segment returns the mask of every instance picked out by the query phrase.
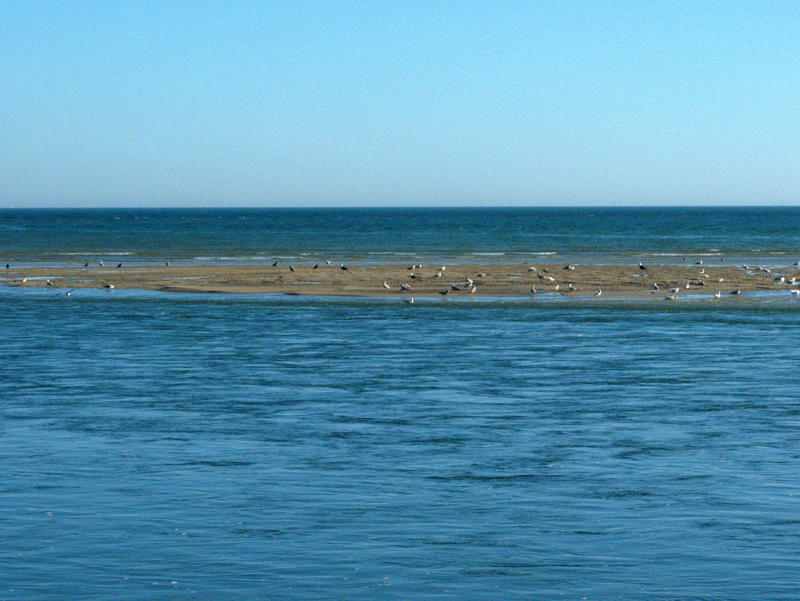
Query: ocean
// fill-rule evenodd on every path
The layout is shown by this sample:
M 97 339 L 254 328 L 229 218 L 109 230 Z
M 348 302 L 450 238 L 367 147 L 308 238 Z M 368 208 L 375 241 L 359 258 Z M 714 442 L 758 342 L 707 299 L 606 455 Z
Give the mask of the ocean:
M 298 263 L 334 259 L 365 263 L 432 261 L 487 263 L 539 262 L 634 263 L 638 261 L 671 264 L 698 257 L 710 264 L 728 261 L 782 266 L 800 259 L 800 207 L 775 208 L 592 208 L 340 209 L 258 209 L 186 210 L 174 209 L 0 210 L 0 261 L 24 266 L 41 264 L 72 265 L 100 259 L 140 263 L 171 261 L 178 263 L 265 263 L 280 259 Z
M 800 306 L 796 302 L 671 303 L 593 300 L 537 303 L 512 299 L 424 300 L 410 306 L 389 298 L 345 298 L 80 290 L 69 297 L 51 289 L 0 287 L 0 600 L 388 599 L 790 600 L 800 597 L 800 395 L 795 384 L 799 356 Z M 36 265 L 121 256 L 132 261 L 259 261 L 278 256 L 343 257 L 368 262 L 421 257 L 524 261 L 540 252 L 620 263 L 646 255 L 681 261 L 684 254 L 791 264 L 800 252 L 798 209 L 394 210 L 146 211 L 0 211 L 0 259 Z

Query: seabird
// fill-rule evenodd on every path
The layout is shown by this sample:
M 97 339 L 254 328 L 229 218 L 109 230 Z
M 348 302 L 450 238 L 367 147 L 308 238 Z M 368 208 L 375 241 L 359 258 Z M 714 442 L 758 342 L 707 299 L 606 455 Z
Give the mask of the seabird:
M 783 276 L 779 276 L 781 277 L 774 278 L 774 281 L 780 283 L 786 282 L 785 281 L 785 277 Z
M 407 270 L 413 270 L 415 267 L 415 265 L 410 265 L 412 266 L 407 267 Z
M 28 276 L 23 276 L 21 279 L 21 283 L 26 283 L 28 278 L 26 277 Z
M 404 301 L 403 302 L 407 304 L 414 304 L 414 298 L 412 297 L 408 299 L 404 299 Z
M 575 269 L 575 265 L 573 264 L 568 264 L 562 269 L 572 271 Z
M 391 289 L 390 285 L 385 281 L 383 283 L 383 287 L 386 289 Z
M 47 279 L 46 282 L 46 286 L 49 287 L 54 287 L 54 283 L 49 279 Z
M 700 260 L 699 261 L 694 264 L 696 265 L 703 265 L 703 261 L 702 259 Z
M 442 290 L 444 291 L 439 291 L 439 294 L 442 295 L 447 295 L 449 292 L 449 290 Z
M 559 292 L 560 286 L 557 282 L 554 286 L 554 290 Z
M 274 267 L 278 266 L 278 261 L 276 261 L 271 265 Z
M 474 283 L 474 281 L 470 278 L 467 276 L 465 280 L 467 285 L 470 286 L 472 286 Z
M 534 266 L 530 266 L 527 271 L 530 272 L 536 272 L 537 270 L 538 269 Z
M 6 267 L 4 268 L 9 269 L 10 269 L 10 264 L 8 263 L 6 263 Z
M 640 262 L 639 265 L 640 270 L 645 270 L 648 268 Z
M 293 264 L 290 264 L 289 268 L 290 272 L 295 272 L 296 270 L 296 269 Z
M 88 261 L 84 263 L 84 266 L 85 268 L 89 266 L 89 262 Z
M 315 264 L 313 268 L 311 269 L 317 269 L 319 268 L 319 264 Z
M 458 286 L 452 283 L 451 288 L 454 291 L 458 291 L 462 289 Z
M 536 294 L 537 292 L 534 285 L 532 285 L 530 289 L 530 293 L 532 294 Z
M 666 299 L 664 300 L 673 301 L 677 300 L 677 296 L 676 294 L 672 294 L 664 298 Z
M 345 265 L 341 264 L 340 265 L 340 269 L 344 271 L 347 271 L 348 269 Z
M 791 294 L 796 295 L 800 295 L 800 289 L 792 289 L 791 292 Z
M 469 291 L 470 294 L 474 294 L 476 292 L 477 288 L 476 288 L 473 283 L 470 288 Z
M 416 279 L 418 276 L 414 273 L 413 272 L 408 276 L 412 279 Z
M 484 272 L 482 272 L 478 274 L 477 277 L 482 278 L 486 277 L 486 273 Z
M 446 266 L 441 266 L 440 268 L 440 272 L 441 270 L 442 272 L 446 270 Z
M 114 289 L 114 285 L 110 283 L 108 283 L 104 285 L 104 288 L 109 289 Z
M 120 263 L 122 262 L 118 263 L 117 268 L 121 268 L 122 267 L 122 263 Z
M 737 288 L 736 290 L 730 292 L 730 294 L 735 295 L 740 295 L 742 291 L 741 288 Z
M 99 261 L 99 266 L 102 267 L 104 266 L 104 264 L 102 260 Z
M 594 292 L 594 296 L 600 296 L 602 294 L 602 290 L 600 289 L 599 289 Z
M 657 291 L 658 289 L 659 291 L 659 287 L 658 284 L 654 282 L 653 286 L 653 290 Z
M 65 296 L 70 296 L 73 290 L 71 289 L 69 291 L 68 289 L 65 293 L 64 292 Z
M 721 297 L 721 291 L 717 291 L 716 293 L 715 291 L 714 298 L 716 299 L 720 299 Z
M 168 261 L 166 261 L 165 264 L 165 266 L 169 267 L 170 266 L 170 262 Z
M 400 290 L 403 291 L 407 291 L 411 289 L 411 286 L 408 284 L 403 284 L 400 286 Z
M 439 271 L 432 277 L 440 278 L 442 277 L 442 273 L 443 272 Z
M 571 292 L 576 290 L 576 289 L 571 282 L 568 287 L 568 291 L 570 291 Z
M 330 260 L 326 260 L 325 263 L 326 265 L 330 265 L 331 263 L 331 261 Z
M 687 281 L 684 286 L 684 289 L 690 289 L 690 283 L 691 282 Z

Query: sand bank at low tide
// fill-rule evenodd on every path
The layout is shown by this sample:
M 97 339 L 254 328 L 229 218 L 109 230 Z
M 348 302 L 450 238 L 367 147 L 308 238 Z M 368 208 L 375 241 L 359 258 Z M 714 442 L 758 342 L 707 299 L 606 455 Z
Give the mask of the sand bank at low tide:
M 445 270 L 434 264 L 408 269 L 409 265 L 350 265 L 345 271 L 338 265 L 296 265 L 293 272 L 288 263 L 275 266 L 232 266 L 228 265 L 95 267 L 8 269 L 1 273 L 7 286 L 47 286 L 49 281 L 54 288 L 114 287 L 187 292 L 274 293 L 316 295 L 382 296 L 433 296 L 445 293 L 456 296 L 482 295 L 497 296 L 520 296 L 529 294 L 532 285 L 540 292 L 558 292 L 568 296 L 593 295 L 596 290 L 602 290 L 602 296 L 622 297 L 643 296 L 662 297 L 670 294 L 670 289 L 679 288 L 679 294 L 712 294 L 718 290 L 725 294 L 737 289 L 744 291 L 786 290 L 793 286 L 775 280 L 783 274 L 787 281 L 800 276 L 800 271 L 795 265 L 768 272 L 740 267 L 648 265 L 645 270 L 636 265 L 576 265 L 571 271 L 563 265 L 536 265 L 534 271 L 527 265 L 448 265 Z

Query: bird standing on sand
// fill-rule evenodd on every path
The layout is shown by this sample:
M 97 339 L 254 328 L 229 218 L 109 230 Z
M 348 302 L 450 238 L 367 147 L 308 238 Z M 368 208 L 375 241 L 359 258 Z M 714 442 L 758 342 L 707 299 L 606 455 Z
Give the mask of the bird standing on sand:
M 411 289 L 411 286 L 408 284 L 403 284 L 400 286 L 400 290 L 403 291 L 407 291 Z
M 735 295 L 740 295 L 742 291 L 741 288 L 739 288 L 735 290 L 730 292 L 730 294 Z
M 654 283 L 653 286 L 653 290 L 655 291 L 659 290 L 659 287 L 657 283 Z
M 602 294 L 602 290 L 600 289 L 599 289 L 594 292 L 594 296 L 600 296 Z
M 536 294 L 537 293 L 536 289 L 534 285 L 532 285 L 530 289 L 530 293 L 532 294 Z
M 639 266 L 640 270 L 645 270 L 648 268 L 641 262 L 640 261 Z
M 348 269 L 348 267 L 342 264 L 340 264 L 340 269 L 344 271 L 347 271 Z
M 385 281 L 383 283 L 383 287 L 388 290 L 389 289 L 391 289 L 390 285 Z
M 293 264 L 290 264 L 289 270 L 291 271 L 289 272 L 296 272 L 296 269 Z
M 442 295 L 447 295 L 449 292 L 449 290 L 442 290 L 444 291 L 439 291 L 439 294 Z
M 278 261 L 274 261 L 272 265 L 274 267 L 278 266 Z
M 319 264 L 315 264 L 313 268 L 311 269 L 317 269 L 319 268 Z

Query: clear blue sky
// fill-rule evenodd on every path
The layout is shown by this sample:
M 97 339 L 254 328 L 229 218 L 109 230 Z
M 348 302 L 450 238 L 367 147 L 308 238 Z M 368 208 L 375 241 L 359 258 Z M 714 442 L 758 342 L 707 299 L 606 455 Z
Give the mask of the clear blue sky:
M 0 206 L 160 206 L 796 204 L 800 201 L 800 4 L 796 2 L 301 2 L 23 2 L 0 4 Z

